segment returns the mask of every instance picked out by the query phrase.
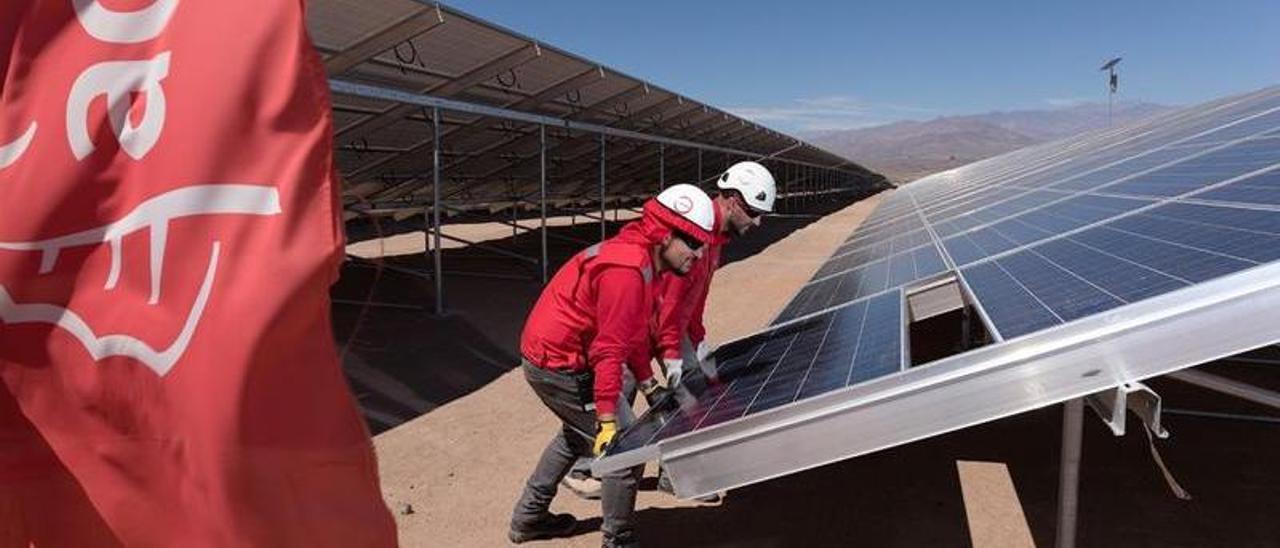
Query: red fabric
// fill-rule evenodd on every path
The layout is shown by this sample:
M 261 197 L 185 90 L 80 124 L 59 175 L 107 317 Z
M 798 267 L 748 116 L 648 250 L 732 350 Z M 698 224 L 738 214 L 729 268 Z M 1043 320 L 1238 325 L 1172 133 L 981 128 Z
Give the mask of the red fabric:
M 640 383 L 652 377 L 648 350 L 650 323 L 654 307 L 652 249 L 666 236 L 645 218 L 625 225 L 617 236 L 578 254 L 558 270 L 543 291 L 526 321 L 521 337 L 521 352 L 526 359 L 540 367 L 576 372 L 590 370 L 594 371 L 594 395 L 597 414 L 614 414 L 621 389 L 622 367 L 627 366 Z
M 160 25 L 95 23 L 78 18 L 70 1 L 0 2 L 0 546 L 394 546 L 395 525 L 380 495 L 373 445 L 340 369 L 331 333 L 327 292 L 343 250 L 332 170 L 330 103 L 324 73 L 305 32 L 302 1 L 270 0 L 93 2 L 96 7 L 122 13 L 165 4 L 177 7 Z M 109 117 L 109 103 L 133 110 Z M 149 78 L 159 86 L 136 89 Z
M 681 354 L 680 343 L 682 335 L 687 334 L 695 347 L 705 339 L 706 333 L 703 317 L 713 275 L 720 263 L 721 251 L 729 239 L 723 232 L 716 234 L 712 242 L 704 246 L 703 257 L 694 263 L 690 271 L 682 276 L 665 271 L 658 282 L 656 341 L 657 351 L 663 359 L 678 359 Z M 725 213 L 717 206 L 717 227 L 721 224 Z
M 649 199 L 643 206 L 644 216 L 663 225 L 669 229 L 676 229 L 705 243 L 713 241 L 715 237 L 713 233 L 706 230 L 672 210 L 663 205 L 655 199 Z

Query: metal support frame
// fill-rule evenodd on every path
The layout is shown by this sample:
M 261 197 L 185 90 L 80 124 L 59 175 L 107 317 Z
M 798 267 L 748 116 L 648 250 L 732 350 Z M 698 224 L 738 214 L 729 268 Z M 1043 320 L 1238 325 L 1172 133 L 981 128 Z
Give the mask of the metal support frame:
M 602 242 L 606 239 L 607 231 L 607 221 L 605 217 L 606 206 L 605 205 L 606 179 L 606 141 L 605 136 L 602 132 L 599 136 L 599 186 L 600 236 Z
M 1169 377 L 1179 381 L 1232 396 L 1275 409 L 1280 409 L 1280 393 L 1268 390 L 1242 382 L 1212 374 L 1193 370 L 1186 370 L 1170 374 Z
M 547 284 L 549 265 L 548 259 L 547 224 L 547 211 L 546 204 L 547 188 L 546 165 L 546 128 L 544 124 L 539 124 L 540 196 L 540 209 L 541 259 L 541 283 Z
M 534 258 L 492 245 L 445 234 L 443 234 L 438 231 L 433 231 L 434 238 L 441 238 L 456 242 L 465 244 L 472 247 L 522 261 L 529 264 L 538 264 L 538 260 Z
M 666 179 L 665 175 L 666 171 L 665 166 L 665 144 L 659 142 L 659 191 L 660 191 L 666 188 Z
M 434 308 L 436 315 L 444 315 L 444 310 L 442 248 L 441 241 L 442 236 L 441 223 L 441 176 L 440 172 L 442 149 L 440 126 L 440 107 L 432 107 L 432 133 L 433 137 L 432 174 L 433 195 L 431 227 L 434 235 L 433 257 L 435 290 Z
M 704 181 L 703 174 L 703 149 L 697 149 L 697 180 L 700 185 Z
M 1144 427 L 1157 437 L 1163 439 L 1168 438 L 1170 434 L 1162 425 L 1162 404 L 1160 396 L 1141 381 L 1123 384 L 1110 389 L 1086 396 L 1083 400 L 1111 430 L 1115 436 L 1123 436 L 1126 432 L 1127 411 L 1133 411 L 1140 419 Z
M 1280 264 L 1267 264 L 1131 304 L 1101 314 L 990 345 L 873 380 L 670 438 L 628 452 L 604 456 L 592 465 L 599 474 L 657 459 L 663 463 L 679 497 L 689 498 L 738 487 L 1074 399 L 1123 384 L 1166 374 L 1280 341 L 1280 327 L 1272 320 L 1280 302 Z M 1211 325 L 1233 325 L 1209 338 L 1194 336 Z
M 1079 471 L 1082 452 L 1083 422 L 1083 401 L 1079 398 L 1069 400 L 1063 404 L 1063 423 L 1060 468 L 1057 522 L 1055 544 L 1056 548 L 1071 548 L 1075 547 L 1079 486 Z

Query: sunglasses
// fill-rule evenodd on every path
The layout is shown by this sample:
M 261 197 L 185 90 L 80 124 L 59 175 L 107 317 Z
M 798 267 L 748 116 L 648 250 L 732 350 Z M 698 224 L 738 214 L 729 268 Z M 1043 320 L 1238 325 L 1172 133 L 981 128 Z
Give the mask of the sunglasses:
M 734 191 L 733 195 L 740 209 L 751 219 L 755 219 L 763 215 L 764 212 L 756 210 L 747 203 L 744 196 L 739 192 Z
M 673 231 L 673 235 L 680 240 L 693 251 L 696 251 L 703 246 L 703 242 L 696 238 L 678 230 Z

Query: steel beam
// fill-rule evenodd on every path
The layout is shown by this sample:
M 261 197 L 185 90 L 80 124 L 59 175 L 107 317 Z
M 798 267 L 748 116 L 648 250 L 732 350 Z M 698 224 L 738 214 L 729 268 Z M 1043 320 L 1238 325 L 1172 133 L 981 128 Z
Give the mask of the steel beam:
M 443 14 L 438 5 L 420 10 L 375 32 L 338 53 L 324 60 L 326 72 L 331 76 L 342 74 L 351 68 L 384 52 L 398 44 L 424 34 L 444 23 Z
M 599 136 L 599 196 L 601 241 L 603 242 L 606 238 L 605 200 L 606 184 L 606 140 L 605 136 L 602 132 Z
M 1196 370 L 1185 370 L 1167 375 L 1172 379 L 1217 392 L 1276 409 L 1280 409 L 1280 393 L 1275 392 L 1235 380 Z
M 730 489 L 1079 398 L 1121 384 L 1159 376 L 1280 341 L 1280 324 L 1274 322 L 1274 311 L 1280 307 L 1280 264 L 1266 264 L 1006 341 L 999 342 L 904 371 L 685 434 L 674 436 L 627 453 L 608 455 L 592 464 L 599 474 L 656 459 L 664 464 L 680 497 L 687 498 Z M 1214 325 L 1233 325 L 1209 338 L 1197 336 Z
M 1076 539 L 1079 485 L 1079 472 L 1081 457 L 1083 426 L 1083 401 L 1077 398 L 1063 403 L 1063 424 L 1061 450 L 1057 524 L 1055 544 L 1056 548 L 1074 548 Z
M 540 46 L 535 42 L 525 44 L 513 49 L 502 55 L 478 66 L 455 78 L 441 84 L 420 90 L 420 93 L 440 97 L 448 97 L 470 88 L 503 72 L 514 68 L 541 56 Z M 415 110 L 418 106 L 402 103 L 383 111 L 381 114 L 367 118 L 344 128 L 335 134 L 335 139 L 357 139 L 390 126 Z
M 546 130 L 545 125 L 539 125 L 539 134 L 540 144 L 539 148 L 540 170 L 540 192 L 539 207 L 540 211 L 541 255 L 541 280 L 544 285 L 548 282 L 548 268 L 547 215 L 546 201 L 547 197 L 546 158 Z
M 434 234 L 434 251 L 433 256 L 435 291 L 435 311 L 437 315 L 444 315 L 442 250 L 441 241 L 442 231 L 440 214 L 442 205 L 440 196 L 441 178 L 441 159 L 442 145 L 440 137 L 440 108 L 432 108 L 433 153 L 432 160 L 433 195 L 432 208 L 432 234 Z

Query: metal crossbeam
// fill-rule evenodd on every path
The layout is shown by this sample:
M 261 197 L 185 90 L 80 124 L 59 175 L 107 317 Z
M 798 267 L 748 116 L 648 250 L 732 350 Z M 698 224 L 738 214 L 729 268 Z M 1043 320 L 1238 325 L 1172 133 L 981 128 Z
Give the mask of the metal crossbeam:
M 330 76 L 339 75 L 356 66 L 384 52 L 398 44 L 422 35 L 438 27 L 444 23 L 443 13 L 438 6 L 422 9 L 405 18 L 386 26 L 338 53 L 324 60 L 326 71 Z

